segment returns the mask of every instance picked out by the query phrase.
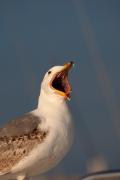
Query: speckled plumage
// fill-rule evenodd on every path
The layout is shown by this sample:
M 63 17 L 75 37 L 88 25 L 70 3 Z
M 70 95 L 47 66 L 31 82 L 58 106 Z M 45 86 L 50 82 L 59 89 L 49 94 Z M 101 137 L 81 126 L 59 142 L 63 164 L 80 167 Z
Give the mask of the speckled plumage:
M 48 133 L 48 131 L 43 131 L 37 128 L 40 122 L 39 118 L 37 116 L 30 114 L 32 113 L 27 113 L 26 115 L 22 117 L 17 119 L 10 122 L 4 127 L 0 129 L 0 172 L 5 173 L 10 172 L 11 168 L 17 164 L 21 159 L 28 155 L 29 152 L 44 140 Z

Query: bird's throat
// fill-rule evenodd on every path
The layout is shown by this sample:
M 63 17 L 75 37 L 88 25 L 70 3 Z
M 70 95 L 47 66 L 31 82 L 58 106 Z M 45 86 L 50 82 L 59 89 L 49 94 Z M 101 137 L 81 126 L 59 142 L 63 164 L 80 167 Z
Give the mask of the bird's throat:
M 67 111 L 68 111 L 68 106 L 66 102 L 63 98 L 59 98 L 54 95 L 54 96 L 45 95 L 47 94 L 42 90 L 41 91 L 38 102 L 38 109 L 40 112 L 48 115 L 48 114 L 52 115 L 50 114 L 58 113 L 60 112 L 61 114 Z

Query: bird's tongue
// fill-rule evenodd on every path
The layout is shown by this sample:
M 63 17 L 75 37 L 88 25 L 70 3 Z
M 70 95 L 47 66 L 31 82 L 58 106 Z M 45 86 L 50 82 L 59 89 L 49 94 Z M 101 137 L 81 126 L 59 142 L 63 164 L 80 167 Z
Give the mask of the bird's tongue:
M 62 80 L 62 85 L 64 88 L 64 92 L 65 92 L 67 97 L 70 98 L 71 87 L 69 83 L 68 78 L 66 75 L 63 80 L 63 77 Z

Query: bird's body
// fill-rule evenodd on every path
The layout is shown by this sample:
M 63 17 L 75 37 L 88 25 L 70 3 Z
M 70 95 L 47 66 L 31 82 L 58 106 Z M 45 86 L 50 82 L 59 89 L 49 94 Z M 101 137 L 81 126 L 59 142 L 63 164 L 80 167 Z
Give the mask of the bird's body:
M 65 99 L 61 96 L 54 93 L 49 88 L 49 92 L 46 88 L 46 85 L 48 85 L 47 75 L 45 75 L 42 85 L 37 109 L 34 110 L 17 119 L 10 122 L 0 129 L 0 179 L 8 179 L 15 178 L 18 180 L 22 180 L 28 177 L 40 174 L 54 167 L 65 156 L 69 149 L 72 143 L 73 137 L 73 126 L 71 116 Z M 61 70 L 62 67 L 56 68 L 52 69 L 52 72 L 55 69 L 55 73 Z

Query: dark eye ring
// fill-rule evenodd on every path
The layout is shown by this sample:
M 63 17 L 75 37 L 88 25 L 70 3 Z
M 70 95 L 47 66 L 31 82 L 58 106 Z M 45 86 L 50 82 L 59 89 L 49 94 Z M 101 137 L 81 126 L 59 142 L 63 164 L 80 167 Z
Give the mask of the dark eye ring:
M 51 74 L 51 71 L 48 71 L 48 74 Z

